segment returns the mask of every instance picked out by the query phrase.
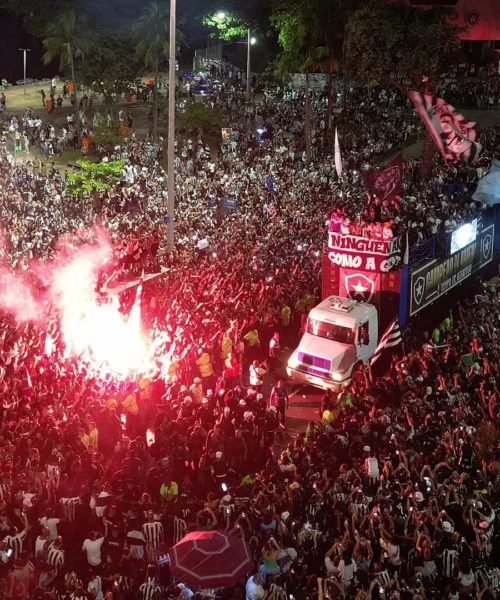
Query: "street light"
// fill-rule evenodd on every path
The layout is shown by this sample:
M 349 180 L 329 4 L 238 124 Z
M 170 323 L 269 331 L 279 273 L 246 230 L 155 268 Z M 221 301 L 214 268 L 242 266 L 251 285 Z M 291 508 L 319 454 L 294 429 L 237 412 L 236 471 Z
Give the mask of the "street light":
M 221 20 L 225 19 L 226 15 L 225 12 L 221 11 L 217 13 L 217 17 Z
M 170 13 L 169 68 L 169 104 L 168 127 L 168 160 L 167 164 L 168 180 L 167 192 L 168 194 L 167 205 L 168 221 L 167 228 L 168 248 L 172 252 L 174 248 L 175 200 L 175 174 L 174 169 L 175 147 L 175 98 L 176 56 L 176 0 L 170 0 Z
M 251 63 L 251 47 L 254 42 L 255 38 L 252 38 L 250 28 L 248 28 L 247 33 L 247 69 L 246 92 L 246 103 L 250 103 L 250 85 Z
M 24 95 L 26 95 L 26 88 L 27 60 L 27 52 L 31 51 L 31 49 L 19 48 L 19 50 L 23 52 L 23 56 L 24 74 Z

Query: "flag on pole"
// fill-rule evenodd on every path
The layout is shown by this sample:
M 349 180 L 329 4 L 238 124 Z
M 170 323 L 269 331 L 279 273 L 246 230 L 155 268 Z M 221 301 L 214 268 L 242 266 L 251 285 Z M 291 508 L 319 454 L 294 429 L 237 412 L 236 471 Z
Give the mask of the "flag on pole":
M 338 132 L 336 127 L 335 134 L 335 167 L 339 178 L 342 174 L 342 162 L 340 149 L 338 137 Z
M 380 341 L 370 362 L 371 366 L 379 357 L 384 349 L 394 347 L 402 343 L 402 337 L 398 319 L 397 316 L 391 323 L 383 335 Z
M 442 98 L 438 98 L 432 94 L 422 94 L 416 91 L 409 91 L 408 94 L 424 124 L 434 140 L 444 160 L 452 162 L 475 162 L 479 156 L 482 148 L 481 144 L 475 141 L 477 134 L 474 122 L 469 122 L 452 106 L 446 103 Z
M 404 266 L 409 264 L 409 237 L 408 230 L 406 231 L 405 244 L 405 248 L 404 253 L 403 262 Z
M 500 203 L 500 161 L 494 159 L 489 172 L 479 180 L 477 188 L 472 197 L 476 201 L 488 206 L 492 206 Z
M 381 201 L 386 199 L 391 200 L 395 199 L 397 196 L 401 197 L 402 193 L 402 181 L 403 157 L 400 153 L 393 161 L 384 168 L 380 170 L 372 170 L 364 172 L 362 176 L 366 187 L 370 195 L 375 195 Z

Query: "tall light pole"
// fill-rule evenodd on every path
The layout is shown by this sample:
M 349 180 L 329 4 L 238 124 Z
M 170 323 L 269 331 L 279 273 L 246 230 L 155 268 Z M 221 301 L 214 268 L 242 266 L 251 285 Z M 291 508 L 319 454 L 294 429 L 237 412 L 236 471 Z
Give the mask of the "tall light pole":
M 246 92 L 246 103 L 250 103 L 250 84 L 251 62 L 251 41 L 252 41 L 250 28 L 248 28 L 247 33 L 247 69 Z
M 168 222 L 167 229 L 168 245 L 169 251 L 173 251 L 174 247 L 175 203 L 175 175 L 174 170 L 175 148 L 175 93 L 176 63 L 176 0 L 170 0 L 170 36 L 169 59 L 169 105 L 168 128 L 168 161 L 167 165 L 168 175 Z
M 19 48 L 19 50 L 23 52 L 23 56 L 24 76 L 24 95 L 26 95 L 26 82 L 27 76 L 26 78 L 27 72 L 27 52 L 31 51 L 31 49 Z

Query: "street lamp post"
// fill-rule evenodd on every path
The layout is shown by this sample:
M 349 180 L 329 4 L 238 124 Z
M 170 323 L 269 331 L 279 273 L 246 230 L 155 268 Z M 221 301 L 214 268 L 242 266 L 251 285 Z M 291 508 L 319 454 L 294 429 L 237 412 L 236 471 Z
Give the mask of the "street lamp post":
M 167 166 L 168 174 L 168 203 L 167 207 L 168 217 L 167 234 L 169 251 L 173 251 L 174 247 L 175 203 L 175 174 L 174 169 L 175 147 L 175 97 L 176 55 L 176 0 L 170 0 L 170 31 L 169 64 L 169 104 L 168 127 L 168 162 Z
M 250 84 L 251 62 L 251 33 L 250 28 L 248 28 L 247 35 L 247 69 L 246 92 L 246 102 L 249 103 L 250 101 Z
M 23 52 L 23 56 L 24 76 L 24 95 L 26 95 L 26 82 L 27 76 L 26 78 L 27 72 L 27 52 L 31 51 L 31 49 L 19 48 L 19 50 Z

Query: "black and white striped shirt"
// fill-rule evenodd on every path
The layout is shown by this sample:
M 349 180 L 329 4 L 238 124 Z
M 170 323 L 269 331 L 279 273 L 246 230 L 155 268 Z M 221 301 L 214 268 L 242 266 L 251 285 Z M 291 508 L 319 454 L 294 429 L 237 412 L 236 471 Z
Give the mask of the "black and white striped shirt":
M 59 574 L 60 570 L 63 566 L 65 561 L 65 554 L 63 549 L 57 548 L 52 544 L 49 548 L 46 561 L 48 565 L 52 566 L 57 574 Z
M 448 578 L 453 578 L 456 572 L 456 566 L 458 555 L 458 551 L 454 549 L 444 549 L 441 555 L 441 560 L 442 576 Z
M 160 545 L 163 532 L 163 528 L 162 524 L 158 521 L 154 521 L 152 522 L 148 522 L 143 524 L 142 528 L 142 532 L 147 542 L 153 546 L 154 550 L 158 550 Z
M 187 530 L 187 524 L 185 520 L 175 517 L 174 520 L 174 544 L 179 542 L 185 535 Z
M 139 588 L 139 592 L 140 590 L 142 596 L 142 600 L 153 600 L 156 594 L 160 592 L 160 587 L 156 583 L 154 578 L 148 578 Z
M 27 534 L 27 530 L 24 530 L 14 536 L 7 536 L 3 539 L 7 544 L 8 548 L 12 549 L 13 557 L 14 561 L 19 555 L 23 549 L 23 542 Z

